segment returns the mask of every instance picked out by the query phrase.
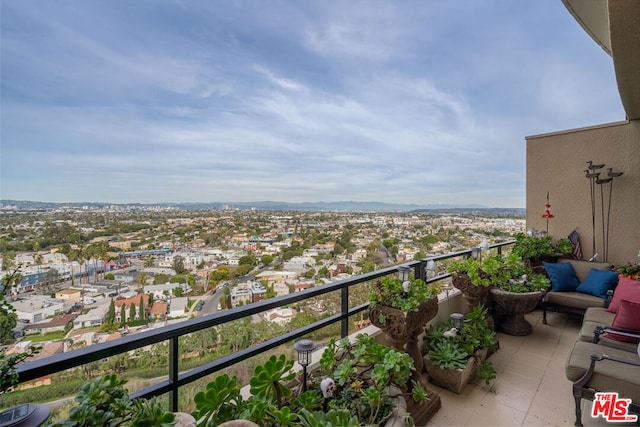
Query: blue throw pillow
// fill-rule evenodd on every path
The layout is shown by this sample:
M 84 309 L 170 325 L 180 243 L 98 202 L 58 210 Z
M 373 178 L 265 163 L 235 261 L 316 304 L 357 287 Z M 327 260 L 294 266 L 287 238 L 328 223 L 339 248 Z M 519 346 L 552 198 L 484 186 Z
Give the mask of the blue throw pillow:
M 614 271 L 598 270 L 592 268 L 583 282 L 578 287 L 576 291 L 597 296 L 604 299 L 607 295 L 607 291 L 615 286 L 618 281 L 618 274 Z
M 569 263 L 551 263 L 543 262 L 543 265 L 550 279 L 553 291 L 559 292 L 566 291 L 575 291 L 580 284 L 579 280 L 572 265 Z

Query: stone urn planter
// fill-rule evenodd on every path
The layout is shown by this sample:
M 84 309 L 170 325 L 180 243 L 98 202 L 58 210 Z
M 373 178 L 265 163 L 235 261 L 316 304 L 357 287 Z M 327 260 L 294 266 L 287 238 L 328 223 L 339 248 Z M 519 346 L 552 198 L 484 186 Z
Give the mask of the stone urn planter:
M 490 298 L 494 305 L 497 312 L 503 316 L 497 328 L 508 335 L 521 336 L 532 334 L 532 326 L 524 317 L 524 315 L 534 310 L 545 294 L 543 291 L 528 292 L 519 293 L 507 291 L 496 287 L 490 289 Z

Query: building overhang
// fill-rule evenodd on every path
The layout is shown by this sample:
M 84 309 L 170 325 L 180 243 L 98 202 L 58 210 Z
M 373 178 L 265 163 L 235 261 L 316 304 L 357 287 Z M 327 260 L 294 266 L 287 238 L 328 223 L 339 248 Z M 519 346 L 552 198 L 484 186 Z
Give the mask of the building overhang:
M 563 4 L 582 27 L 602 49 L 612 57 L 614 66 L 617 83 L 623 107 L 629 120 L 640 120 L 640 54 L 640 0 L 562 0 Z

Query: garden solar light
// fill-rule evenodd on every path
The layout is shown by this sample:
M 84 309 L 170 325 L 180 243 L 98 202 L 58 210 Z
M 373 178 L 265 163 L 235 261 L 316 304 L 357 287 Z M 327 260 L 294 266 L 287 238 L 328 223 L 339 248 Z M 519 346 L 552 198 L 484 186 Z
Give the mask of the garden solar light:
M 308 339 L 302 339 L 294 344 L 294 348 L 298 353 L 298 363 L 302 366 L 303 370 L 302 387 L 302 392 L 306 391 L 307 387 L 307 374 L 306 367 L 310 364 L 311 360 L 311 354 L 317 347 L 315 343 Z
M 464 319 L 464 315 L 460 313 L 453 313 L 449 315 L 453 323 L 454 326 L 458 332 L 462 329 Z
M 398 277 L 402 283 L 410 279 L 409 278 L 410 267 L 409 267 L 405 265 L 402 265 L 398 267 Z

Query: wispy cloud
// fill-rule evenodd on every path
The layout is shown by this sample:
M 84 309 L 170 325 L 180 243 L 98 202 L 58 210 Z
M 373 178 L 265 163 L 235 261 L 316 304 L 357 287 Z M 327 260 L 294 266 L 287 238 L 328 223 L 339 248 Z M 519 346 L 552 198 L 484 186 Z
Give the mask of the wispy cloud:
M 524 207 L 524 139 L 526 135 L 623 119 L 611 62 L 583 32 L 562 5 L 548 2 L 517 5 L 501 1 L 419 2 L 254 2 L 214 3 L 192 0 L 177 2 L 88 2 L 34 0 L 2 4 L 2 129 L 0 198 L 61 201 L 102 200 L 117 202 L 282 200 L 286 201 L 349 200 L 424 203 L 480 203 L 492 206 Z

